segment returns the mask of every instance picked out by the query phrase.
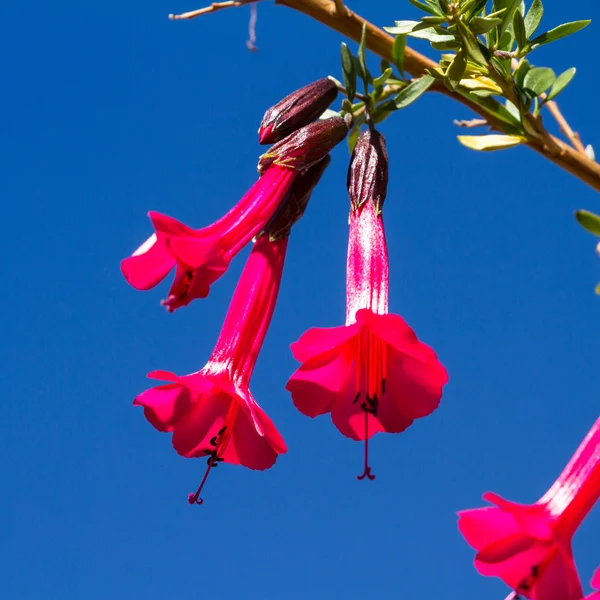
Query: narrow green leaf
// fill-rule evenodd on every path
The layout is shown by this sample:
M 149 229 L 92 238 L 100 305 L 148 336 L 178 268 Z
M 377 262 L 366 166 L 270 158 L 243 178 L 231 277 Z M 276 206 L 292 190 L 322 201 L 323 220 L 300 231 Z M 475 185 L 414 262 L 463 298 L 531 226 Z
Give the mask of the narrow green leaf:
M 430 14 L 434 15 L 439 14 L 436 10 L 429 5 L 419 1 L 420 0 L 409 0 L 409 2 L 418 8 Z
M 589 232 L 599 237 L 600 237 L 600 216 L 586 210 L 579 210 L 575 212 L 576 218 L 580 225 Z
M 384 85 L 387 80 L 391 77 L 392 73 L 392 69 L 391 68 L 387 68 L 382 74 L 382 75 L 378 77 L 373 79 L 373 87 L 378 88 Z
M 467 62 L 463 53 L 459 51 L 456 55 L 446 71 L 446 77 L 445 81 L 450 89 L 454 91 L 459 84 L 462 78 L 466 68 Z
M 393 44 L 392 51 L 392 55 L 393 61 L 401 75 L 404 76 L 404 62 L 406 42 L 406 35 L 398 35 L 395 39 Z
M 351 103 L 354 99 L 356 91 L 356 72 L 354 58 L 346 43 L 341 43 L 341 58 L 344 83 L 347 93 L 348 98 Z
M 542 0 L 533 0 L 532 4 L 524 19 L 525 29 L 527 38 L 530 38 L 537 29 L 543 17 L 544 11 Z
M 509 0 L 505 5 L 506 10 L 502 16 L 502 21 L 500 25 L 498 34 L 501 40 L 503 34 L 509 27 L 512 22 L 515 13 L 520 4 L 521 0 Z
M 567 70 L 558 76 L 552 86 L 548 94 L 546 101 L 549 101 L 555 98 L 558 94 L 562 92 L 571 81 L 575 75 L 576 70 L 574 67 Z
M 428 29 L 417 30 L 407 33 L 411 37 L 427 40 L 431 42 L 440 43 L 454 42 L 456 38 L 452 35 L 439 34 L 432 28 L 426 28 Z
M 530 44 L 530 48 L 533 49 L 539 46 L 550 43 L 568 36 L 581 30 L 587 26 L 592 21 L 588 20 L 582 20 L 563 24 L 531 40 Z
M 498 18 L 480 17 L 475 17 L 470 21 L 469 25 L 472 32 L 476 35 L 483 34 L 487 33 L 500 24 L 502 20 Z
M 366 64 L 366 55 L 365 51 L 366 41 L 366 24 L 363 23 L 360 45 L 358 51 L 358 56 L 359 74 L 363 80 L 365 89 L 366 94 L 368 89 L 368 84 L 371 78 Z
M 446 22 L 447 18 L 443 16 L 426 16 L 421 18 L 421 22 L 424 23 L 431 25 L 441 25 L 441 24 Z
M 482 52 L 477 39 L 475 36 L 462 21 L 458 20 L 456 24 L 461 37 L 464 43 L 464 47 L 469 57 L 474 62 L 481 65 L 485 65 L 487 62 Z
M 384 30 L 391 34 L 400 35 L 406 34 L 412 31 L 421 22 L 417 21 L 404 20 L 400 21 L 395 21 L 395 27 L 384 27 Z
M 522 59 L 519 64 L 518 68 L 514 71 L 513 76 L 516 85 L 523 89 L 524 85 L 524 78 L 527 73 L 531 67 L 530 63 L 526 59 Z
M 431 75 L 426 75 L 413 81 L 393 98 L 390 102 L 396 109 L 400 109 L 404 108 L 416 100 L 429 89 L 435 80 Z
M 504 149 L 518 145 L 525 141 L 525 138 L 521 136 L 511 135 L 501 135 L 491 134 L 493 135 L 475 136 L 457 136 L 459 142 L 467 148 L 479 151 L 491 151 Z
M 524 20 L 522 15 L 520 11 L 515 11 L 513 19 L 513 28 L 518 48 L 521 49 L 525 47 L 527 43 L 528 39 L 526 34 Z
M 533 96 L 539 96 L 550 87 L 553 85 L 556 79 L 556 75 L 552 69 L 545 67 L 535 67 L 528 70 L 523 80 L 523 88 Z

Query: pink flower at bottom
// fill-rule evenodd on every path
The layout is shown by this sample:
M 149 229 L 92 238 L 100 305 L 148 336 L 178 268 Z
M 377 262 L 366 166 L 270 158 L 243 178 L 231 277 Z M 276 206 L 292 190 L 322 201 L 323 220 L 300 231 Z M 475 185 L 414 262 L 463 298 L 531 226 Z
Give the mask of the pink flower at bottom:
M 468 543 L 478 551 L 475 560 L 475 567 L 481 575 L 499 577 L 517 593 L 531 599 L 542 600 L 581 600 L 583 593 L 571 550 L 571 538 L 600 495 L 600 419 L 598 419 L 574 455 L 557 480 L 543 497 L 533 505 L 515 504 L 489 492 L 482 497 L 496 506 L 463 511 L 459 513 L 459 529 Z M 595 575 L 593 585 L 597 586 L 600 576 Z
M 146 418 L 159 431 L 173 433 L 172 442 L 176 451 L 184 457 L 208 457 L 207 475 L 211 468 L 223 461 L 260 470 L 268 469 L 275 463 L 277 456 L 286 452 L 286 445 L 274 425 L 254 399 L 249 389 L 250 378 L 273 313 L 278 293 L 288 241 L 287 236 L 271 242 L 269 235 L 262 235 L 255 243 L 235 292 L 220 335 L 209 361 L 199 372 L 181 377 L 162 371 L 151 372 L 149 377 L 165 380 L 167 384 L 154 387 L 141 394 L 135 399 L 134 404 L 143 407 Z M 190 495 L 190 503 L 201 503 L 199 496 L 206 476 L 197 493 Z
M 230 262 L 268 222 L 287 193 L 299 171 L 274 165 L 260 177 L 241 200 L 218 221 L 202 229 L 194 230 L 172 218 L 155 212 L 148 213 L 156 232 L 129 257 L 122 261 L 121 269 L 128 282 L 139 291 L 153 288 L 165 278 L 172 269 L 176 267 L 175 277 L 167 298 L 163 303 L 170 312 L 189 303 L 194 299 L 206 297 L 212 284 L 227 270 Z
M 414 332 L 401 317 L 388 313 L 388 258 L 382 216 L 373 202 L 369 201 L 351 211 L 347 272 L 347 313 L 345 326 L 326 329 L 315 328 L 308 331 L 292 346 L 293 356 L 302 364 L 285 386 L 291 393 L 294 404 L 299 411 L 312 418 L 330 412 L 333 423 L 342 434 L 354 440 L 365 440 L 365 472 L 358 478 L 374 478 L 368 465 L 368 438 L 379 432 L 398 433 L 404 431 L 416 419 L 428 415 L 438 406 L 448 375 L 432 349 L 418 340 Z

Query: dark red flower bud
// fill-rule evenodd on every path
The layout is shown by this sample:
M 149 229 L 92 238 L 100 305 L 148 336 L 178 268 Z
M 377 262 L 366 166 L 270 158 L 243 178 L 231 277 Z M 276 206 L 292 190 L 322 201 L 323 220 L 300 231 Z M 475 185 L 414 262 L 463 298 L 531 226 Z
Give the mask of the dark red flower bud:
M 296 176 L 289 191 L 265 227 L 256 237 L 257 238 L 268 233 L 271 241 L 289 236 L 292 227 L 303 215 L 313 191 L 331 160 L 328 154 L 319 162 Z
M 270 144 L 278 141 L 297 129 L 304 126 L 318 118 L 336 98 L 338 92 L 335 83 L 326 77 L 297 90 L 286 97 L 266 111 L 259 129 L 259 144 Z
M 385 138 L 377 131 L 366 130 L 359 135 L 351 159 L 347 179 L 347 186 L 353 211 L 359 208 L 367 201 L 371 201 L 380 213 L 387 193 L 388 175 L 389 166 Z
M 348 132 L 348 123 L 342 118 L 337 116 L 331 118 L 315 121 L 294 132 L 275 144 L 264 154 L 259 158 L 258 171 L 262 174 L 273 164 L 302 171 L 307 169 L 321 160 L 339 143 L 345 138 Z

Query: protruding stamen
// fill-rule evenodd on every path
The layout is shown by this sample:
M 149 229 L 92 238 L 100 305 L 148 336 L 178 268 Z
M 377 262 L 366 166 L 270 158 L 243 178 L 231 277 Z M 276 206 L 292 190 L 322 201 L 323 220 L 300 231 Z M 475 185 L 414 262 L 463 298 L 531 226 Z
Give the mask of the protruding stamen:
M 364 412 L 365 416 L 365 433 L 364 456 L 364 470 L 362 474 L 356 477 L 358 480 L 362 480 L 366 477 L 370 480 L 374 480 L 376 476 L 371 473 L 371 468 L 368 463 L 368 423 L 369 413 L 366 409 Z M 364 404 L 363 409 L 364 411 Z
M 188 503 L 191 505 L 196 504 L 200 505 L 204 502 L 202 498 L 199 497 L 202 490 L 205 484 L 209 474 L 212 468 L 217 465 L 217 460 L 212 454 L 208 460 L 208 465 L 206 471 L 202 480 L 195 494 L 190 493 L 188 497 Z

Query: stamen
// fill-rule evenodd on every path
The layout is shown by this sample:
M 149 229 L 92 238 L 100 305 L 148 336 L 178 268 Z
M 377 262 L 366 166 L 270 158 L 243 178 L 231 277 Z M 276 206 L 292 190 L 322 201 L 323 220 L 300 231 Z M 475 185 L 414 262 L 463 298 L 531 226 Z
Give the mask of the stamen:
M 208 466 L 205 473 L 203 478 L 195 494 L 190 493 L 188 497 L 188 503 L 191 505 L 195 504 L 200 505 L 204 503 L 203 499 L 199 497 L 202 490 L 205 484 L 209 474 L 212 468 L 217 465 L 217 464 L 212 454 L 208 460 Z
M 363 408 L 365 416 L 365 433 L 364 456 L 364 470 L 362 474 L 356 477 L 358 480 L 362 480 L 366 478 L 365 477 L 372 481 L 376 478 L 371 472 L 371 468 L 368 463 L 368 425 L 369 411 L 365 410 L 363 404 Z

